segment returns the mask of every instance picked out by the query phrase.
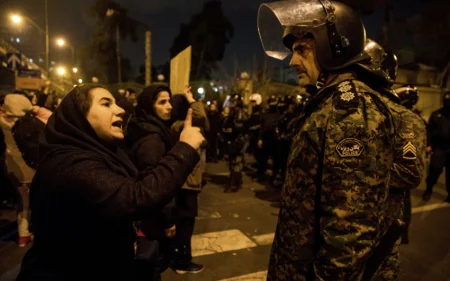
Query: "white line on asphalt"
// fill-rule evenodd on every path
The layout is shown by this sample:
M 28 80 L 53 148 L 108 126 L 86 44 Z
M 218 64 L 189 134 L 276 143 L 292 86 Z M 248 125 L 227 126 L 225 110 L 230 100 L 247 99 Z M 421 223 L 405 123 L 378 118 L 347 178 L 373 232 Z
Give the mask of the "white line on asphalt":
M 240 231 L 235 229 L 233 230 L 229 230 L 193 235 L 191 240 L 192 254 L 193 257 L 219 253 L 255 247 L 258 246 Z
M 218 280 L 221 281 L 264 281 L 266 280 L 268 271 L 259 271 L 261 272 L 257 272 L 245 275 L 234 277 L 226 279 Z
M 259 235 L 255 236 L 252 236 L 252 238 L 257 244 L 262 246 L 263 245 L 269 245 L 273 243 L 275 233 L 270 233 L 268 234 Z
M 434 204 L 431 204 L 423 206 L 417 207 L 412 208 L 412 214 L 417 213 L 430 211 L 442 208 L 450 207 L 450 204 L 448 203 L 438 203 Z
M 214 219 L 220 218 L 222 217 L 220 213 L 218 212 L 210 212 L 199 209 L 198 212 L 198 217 L 197 215 L 196 220 Z

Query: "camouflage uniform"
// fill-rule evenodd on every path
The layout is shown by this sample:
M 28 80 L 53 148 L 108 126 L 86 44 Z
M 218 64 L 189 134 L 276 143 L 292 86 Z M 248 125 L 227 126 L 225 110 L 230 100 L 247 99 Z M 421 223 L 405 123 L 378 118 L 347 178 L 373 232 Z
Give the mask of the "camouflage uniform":
M 327 280 L 340 281 L 359 280 L 363 271 L 365 262 L 387 229 L 385 222 L 390 173 L 394 156 L 394 122 L 387 106 L 378 93 L 355 87 L 354 77 L 349 74 L 344 74 L 335 79 L 334 83 L 321 90 L 307 105 L 304 112 L 300 117 L 292 141 L 285 183 L 283 187 L 280 213 L 269 265 L 268 280 Z
M 396 219 L 402 219 L 404 211 L 404 200 L 405 196 L 410 196 L 409 191 L 417 187 L 420 183 L 423 176 L 426 154 L 425 150 L 426 146 L 426 128 L 424 123 L 420 116 L 389 98 L 390 93 L 388 93 L 381 98 L 389 107 L 395 123 L 395 147 L 394 162 L 391 171 L 390 187 L 387 208 L 387 217 L 386 224 L 389 225 Z M 376 275 L 372 280 L 377 281 L 381 280 L 386 281 L 398 280 L 400 267 L 399 258 L 399 246 L 401 242 L 399 238 L 393 251 L 381 266 Z M 355 82 L 357 89 L 366 90 L 365 84 Z

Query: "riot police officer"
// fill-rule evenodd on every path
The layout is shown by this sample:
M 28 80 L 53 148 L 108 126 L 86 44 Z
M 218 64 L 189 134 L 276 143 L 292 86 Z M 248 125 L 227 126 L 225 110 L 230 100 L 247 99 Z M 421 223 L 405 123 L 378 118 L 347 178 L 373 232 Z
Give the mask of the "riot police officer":
M 223 127 L 222 131 L 226 142 L 229 157 L 230 183 L 225 189 L 225 193 L 232 192 L 237 192 L 242 186 L 243 181 L 242 178 L 242 173 L 244 166 L 244 153 L 246 126 L 245 126 L 248 118 L 244 110 L 244 104 L 241 95 L 236 94 L 232 96 L 230 103 L 230 112 L 224 121 Z
M 277 136 L 276 129 L 277 123 L 280 117 L 277 106 L 278 100 L 276 96 L 272 95 L 267 99 L 268 106 L 268 110 L 263 114 L 260 127 L 258 145 L 259 151 L 257 175 L 260 182 L 265 182 L 265 177 L 266 171 L 268 167 L 268 160 L 270 156 L 272 159 L 272 183 L 275 179 L 279 168 L 279 163 L 277 149 Z
M 405 86 L 399 88 L 395 90 L 395 92 L 399 98 L 401 104 L 406 108 L 414 112 L 413 109 L 416 104 L 417 104 L 419 97 L 418 91 L 416 87 L 408 85 L 403 85 Z M 403 221 L 407 224 L 408 228 L 411 222 L 412 212 L 411 197 L 410 192 L 408 189 L 405 195 L 405 200 L 403 201 L 404 205 L 404 210 Z M 408 229 L 402 238 L 402 244 L 408 244 L 409 241 Z M 426 123 L 419 114 L 418 116 L 417 114 L 415 122 L 423 122 L 426 129 Z M 422 164 L 417 167 L 424 168 L 424 163 L 420 163 Z M 419 136 L 422 138 L 426 138 L 426 136 Z M 426 153 L 426 151 L 422 151 L 422 153 Z M 427 132 L 421 132 L 426 133 Z
M 292 134 L 292 130 L 289 125 L 295 115 L 295 111 L 296 105 L 294 100 L 292 96 L 288 95 L 279 99 L 278 105 L 279 111 L 282 114 L 277 125 L 277 131 L 279 159 L 280 173 L 282 181 L 283 183 L 285 175 L 288 157 Z M 302 101 L 297 107 L 297 108 L 303 105 Z
M 315 85 L 317 89 L 298 120 L 293 135 L 282 199 L 277 228 L 271 254 L 267 280 L 357 280 L 363 273 L 367 261 L 385 231 L 388 184 L 394 157 L 394 120 L 381 94 L 371 88 L 360 79 L 360 72 L 354 65 L 370 58 L 364 51 L 366 39 L 364 26 L 358 14 L 342 3 L 323 0 L 287 0 L 261 5 L 258 17 L 258 29 L 266 54 L 282 60 L 292 53 L 290 66 L 296 70 L 300 86 Z
M 248 120 L 249 140 L 249 147 L 248 152 L 256 157 L 257 148 L 257 144 L 259 137 L 259 133 L 261 124 L 262 114 L 262 108 L 261 104 L 262 102 L 262 98 L 260 94 L 255 93 L 250 96 L 249 101 L 250 99 L 251 112 L 250 116 Z
M 431 152 L 431 156 L 428 176 L 426 182 L 427 187 L 423 195 L 423 200 L 427 201 L 431 198 L 433 186 L 436 184 L 445 166 L 446 176 L 446 187 L 448 194 L 448 196 L 445 201 L 450 203 L 450 91 L 443 94 L 443 107 L 431 114 L 427 128 L 428 140 L 428 145 L 427 150 Z
M 406 230 L 404 236 L 398 239 L 392 250 L 383 263 L 376 274 L 383 280 L 398 280 L 400 268 L 399 259 L 399 244 L 408 242 L 408 229 L 411 219 L 411 205 L 410 190 L 417 187 L 422 180 L 425 161 L 426 134 L 425 124 L 421 118 L 411 110 L 417 102 L 418 96 L 413 87 L 403 87 L 394 92 L 391 88 L 396 78 L 396 70 L 395 55 L 389 54 L 376 42 L 368 39 L 364 50 L 370 55 L 371 59 L 357 64 L 366 76 L 366 83 L 381 94 L 393 118 L 396 135 L 394 139 L 394 160 L 391 170 L 391 178 L 389 183 L 388 212 L 386 223 L 390 225 L 394 220 L 401 219 L 406 223 Z

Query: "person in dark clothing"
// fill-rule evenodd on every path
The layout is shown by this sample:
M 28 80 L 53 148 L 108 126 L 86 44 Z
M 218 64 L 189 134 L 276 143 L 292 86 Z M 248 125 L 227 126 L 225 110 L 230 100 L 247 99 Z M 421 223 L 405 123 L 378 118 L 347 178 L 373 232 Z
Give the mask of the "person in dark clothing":
M 251 103 L 251 113 L 248 121 L 249 137 L 249 141 L 248 152 L 256 157 L 257 157 L 257 153 L 258 149 L 257 145 L 259 138 L 259 134 L 262 116 L 263 112 L 261 106 L 262 98 L 260 94 L 252 94 L 249 99 Z
M 268 100 L 269 110 L 263 114 L 261 124 L 260 132 L 259 136 L 258 145 L 260 155 L 258 161 L 258 180 L 264 183 L 265 179 L 265 174 L 268 167 L 268 160 L 270 156 L 272 159 L 272 183 L 275 179 L 279 168 L 279 163 L 277 147 L 278 140 L 277 139 L 276 128 L 280 115 L 277 108 L 277 100 L 276 96 L 271 96 Z
M 116 100 L 116 104 L 123 109 L 124 109 L 125 112 L 123 117 L 123 121 L 125 125 L 128 124 L 128 121 L 130 117 L 134 110 L 134 108 L 133 104 L 129 101 L 124 96 L 119 93 L 114 93 L 113 95 Z
M 171 97 L 171 92 L 169 88 L 165 86 L 149 86 L 144 89 L 142 93 L 138 96 L 137 105 L 127 127 L 126 143 L 131 146 L 131 158 L 140 173 L 144 173 L 148 170 L 154 169 L 160 160 L 172 149 L 175 144 L 175 140 L 170 130 L 170 120 L 172 107 L 170 103 Z M 164 210 L 153 217 L 137 223 L 138 229 L 138 233 L 136 254 L 137 264 L 137 280 L 161 280 L 160 275 L 169 267 L 169 263 L 171 259 L 170 240 L 175 234 L 176 228 L 174 219 L 174 199 L 169 204 L 164 207 Z
M 218 160 L 218 140 L 221 129 L 221 117 L 216 104 L 215 105 L 214 103 L 210 105 L 210 108 L 207 115 L 208 115 L 208 119 L 210 123 L 210 130 L 208 131 L 207 142 L 208 140 L 207 159 L 208 161 L 217 162 Z
M 225 159 L 225 156 L 226 154 L 228 158 L 228 154 L 227 147 L 228 147 L 226 137 L 226 133 L 224 132 L 224 128 L 225 122 L 228 117 L 230 113 L 230 108 L 228 107 L 224 107 L 222 111 L 220 116 L 221 118 L 221 127 L 220 125 L 221 131 L 219 135 L 219 154 L 218 156 L 219 160 Z
M 202 189 L 202 176 L 201 163 L 198 163 L 183 185 L 176 197 L 176 214 L 177 218 L 176 227 L 176 234 L 173 241 L 174 251 L 172 269 L 178 274 L 195 273 L 199 273 L 205 269 L 204 265 L 192 262 L 191 243 L 191 239 L 193 234 L 195 223 L 195 218 L 198 214 L 198 194 Z M 172 123 L 171 128 L 173 133 L 177 135 L 181 132 L 188 110 L 192 110 L 192 119 L 193 125 L 200 127 L 203 135 L 208 125 L 204 104 L 200 100 L 196 102 L 188 86 L 182 95 L 174 95 L 171 102 L 173 107 L 172 114 Z M 200 155 L 200 150 L 197 151 Z
M 434 186 L 437 182 L 445 166 L 446 176 L 446 187 L 448 195 L 445 201 L 446 202 L 450 203 L 450 91 L 443 94 L 443 107 L 431 114 L 427 128 L 427 152 L 432 152 L 431 156 L 428 176 L 426 180 L 427 187 L 423 195 L 423 200 L 426 201 L 430 200 Z
M 292 134 L 292 132 L 289 128 L 289 124 L 295 115 L 294 110 L 294 102 L 292 96 L 286 96 L 281 98 L 278 104 L 278 110 L 282 114 L 279 120 L 276 128 L 278 140 L 279 161 L 280 175 L 283 183 L 285 176 L 288 158 Z
M 244 156 L 246 127 L 248 121 L 248 117 L 244 110 L 244 106 L 241 95 L 235 94 L 231 100 L 231 108 L 229 116 L 224 121 L 222 130 L 227 147 L 227 151 L 229 156 L 230 185 L 225 188 L 225 193 L 236 192 L 243 186 L 242 172 L 244 167 Z
M 115 143 L 123 139 L 122 122 L 123 109 L 117 106 L 113 97 L 102 85 L 82 85 L 71 90 L 51 117 L 39 139 L 39 165 L 31 187 L 31 199 L 32 219 L 35 239 L 32 247 L 23 258 L 18 281 L 39 280 L 134 280 L 134 249 L 135 233 L 133 221 L 152 217 L 171 200 L 199 160 L 196 152 L 203 140 L 198 128 L 192 128 L 189 115 L 179 141 L 155 168 L 139 175 L 137 169 Z

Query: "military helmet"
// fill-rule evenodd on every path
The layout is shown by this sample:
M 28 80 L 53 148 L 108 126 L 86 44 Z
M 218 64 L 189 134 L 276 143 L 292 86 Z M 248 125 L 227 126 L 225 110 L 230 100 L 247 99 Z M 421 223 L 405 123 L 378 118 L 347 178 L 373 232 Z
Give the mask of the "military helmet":
M 255 93 L 251 95 L 249 99 L 251 101 L 249 102 L 253 102 L 257 105 L 260 105 L 262 102 L 262 96 L 260 94 L 256 93 Z
M 405 85 L 397 89 L 395 89 L 395 91 L 397 95 L 400 100 L 400 103 L 407 108 L 411 109 L 417 104 L 419 96 L 417 88 L 411 85 Z
M 287 105 L 290 105 L 294 103 L 294 101 L 293 96 L 289 95 L 287 95 L 283 97 L 283 103 Z
M 386 86 L 391 86 L 394 84 L 397 74 L 398 64 L 396 56 L 393 52 L 386 52 L 382 46 L 376 42 L 368 38 L 364 50 L 371 58 L 356 64 L 366 71 L 367 71 L 372 75 L 379 81 L 388 85 Z
M 386 55 L 381 67 L 386 71 L 392 81 L 395 82 L 398 72 L 398 61 L 397 57 L 393 51 L 389 50 L 390 51 L 386 51 Z
M 277 105 L 278 101 L 277 96 L 273 95 L 272 95 L 268 98 L 267 102 L 269 105 L 270 106 Z
M 316 40 L 317 55 L 317 59 L 322 69 L 329 71 L 341 69 L 354 64 L 368 58 L 368 56 L 364 51 L 366 36 L 365 28 L 359 15 L 349 7 L 339 2 L 324 0 L 288 0 L 263 4 L 260 6 L 258 14 L 258 30 L 262 44 L 267 55 L 281 60 L 284 59 L 291 53 L 293 44 L 297 38 L 302 38 L 307 35 L 311 36 Z
M 450 98 L 450 91 L 446 91 L 445 93 L 444 91 L 443 98 L 445 100 L 449 100 Z

